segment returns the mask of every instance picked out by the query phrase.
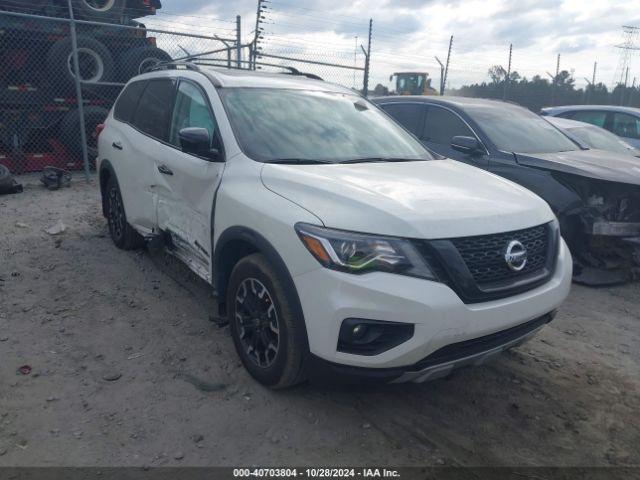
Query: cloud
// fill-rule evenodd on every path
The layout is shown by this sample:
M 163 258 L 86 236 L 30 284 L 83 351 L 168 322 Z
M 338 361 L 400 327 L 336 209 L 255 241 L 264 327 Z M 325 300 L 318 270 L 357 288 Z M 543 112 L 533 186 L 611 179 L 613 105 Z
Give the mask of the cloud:
M 437 77 L 440 71 L 433 56 L 445 59 L 450 34 L 455 35 L 449 78 L 453 85 L 469 81 L 483 81 L 490 65 L 501 64 L 506 66 L 509 44 L 514 43 L 514 69 L 529 77 L 555 68 L 555 55 L 561 52 L 563 68 L 576 70 L 577 77 L 591 70 L 594 61 L 598 61 L 598 75 L 606 82 L 612 80 L 619 52 L 613 47 L 621 41 L 621 25 L 640 21 L 636 0 L 524 0 L 351 0 L 271 0 L 265 26 L 265 47 L 284 48 L 318 59 L 323 57 L 347 61 L 348 55 L 353 62 L 355 35 L 365 44 L 369 17 L 373 18 L 373 59 L 372 74 L 375 81 L 383 82 L 390 72 L 411 69 L 427 70 Z M 253 29 L 257 0 L 237 0 L 233 2 L 218 0 L 163 0 L 164 11 L 192 17 L 182 23 L 199 25 L 202 30 L 214 32 L 218 21 L 232 21 L 237 13 L 242 15 L 245 41 Z M 158 15 L 166 23 L 173 17 Z M 225 26 L 233 29 L 232 22 Z

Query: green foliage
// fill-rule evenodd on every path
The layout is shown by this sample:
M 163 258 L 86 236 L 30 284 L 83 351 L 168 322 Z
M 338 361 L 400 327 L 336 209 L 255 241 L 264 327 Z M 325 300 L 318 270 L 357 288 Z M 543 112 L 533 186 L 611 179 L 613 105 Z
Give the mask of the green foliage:
M 494 65 L 488 71 L 488 75 L 491 81 L 462 86 L 461 88 L 447 90 L 447 95 L 455 95 L 484 98 L 503 99 L 517 103 L 537 112 L 542 108 L 553 105 L 592 104 L 608 104 L 640 107 L 640 88 L 618 85 L 611 91 L 602 83 L 590 85 L 585 88 L 576 89 L 575 80 L 570 72 L 564 70 L 560 72 L 555 79 L 555 87 L 553 80 L 536 75 L 531 78 L 521 77 L 517 71 L 511 72 L 508 79 L 506 70 L 501 65 Z

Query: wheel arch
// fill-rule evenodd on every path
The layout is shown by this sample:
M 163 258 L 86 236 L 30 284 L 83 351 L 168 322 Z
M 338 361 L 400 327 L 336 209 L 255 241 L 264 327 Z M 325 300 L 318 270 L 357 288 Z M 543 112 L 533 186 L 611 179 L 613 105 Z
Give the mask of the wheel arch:
M 306 325 L 300 300 L 292 277 L 283 259 L 274 246 L 261 234 L 247 227 L 235 226 L 226 229 L 220 236 L 215 246 L 212 277 L 214 289 L 217 293 L 221 314 L 225 314 L 225 306 L 228 283 L 234 267 L 242 258 L 255 253 L 262 253 L 273 267 L 285 286 L 288 298 L 295 311 L 296 315 L 302 320 L 306 338 Z

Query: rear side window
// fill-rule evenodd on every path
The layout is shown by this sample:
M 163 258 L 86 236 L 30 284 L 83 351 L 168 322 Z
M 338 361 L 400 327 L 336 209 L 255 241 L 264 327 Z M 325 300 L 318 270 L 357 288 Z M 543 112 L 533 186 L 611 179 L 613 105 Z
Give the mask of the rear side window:
M 146 82 L 138 81 L 128 85 L 118 99 L 114 109 L 114 117 L 121 122 L 130 123 L 133 119 L 138 101 L 146 85 Z
M 603 111 L 576 111 L 571 113 L 571 115 L 567 117 L 577 121 L 579 121 L 592 124 L 600 127 L 604 127 L 606 122 L 607 112 Z
M 640 139 L 640 118 L 635 117 L 624 113 L 614 113 L 613 116 L 612 132 L 617 135 L 622 137 L 636 139 Z
M 422 140 L 441 145 L 450 145 L 451 141 L 454 136 L 461 136 L 476 137 L 468 126 L 455 114 L 443 108 L 429 106 L 427 113 L 424 130 L 422 136 Z
M 141 131 L 157 139 L 164 141 L 168 141 L 168 130 L 172 108 L 174 103 L 175 85 L 174 80 L 168 79 L 150 80 L 140 99 L 134 116 L 133 125 Z
M 382 106 L 383 110 L 391 116 L 408 130 L 416 136 L 419 137 L 423 126 L 425 108 L 423 105 L 413 104 L 394 104 L 396 103 Z

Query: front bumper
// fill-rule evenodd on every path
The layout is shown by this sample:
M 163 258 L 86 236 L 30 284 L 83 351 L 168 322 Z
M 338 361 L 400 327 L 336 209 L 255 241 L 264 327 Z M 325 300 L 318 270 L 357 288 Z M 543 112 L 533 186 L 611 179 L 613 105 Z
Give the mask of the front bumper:
M 313 361 L 313 375 L 317 378 L 325 378 L 330 377 L 332 381 L 339 380 L 351 382 L 362 380 L 375 380 L 393 383 L 422 383 L 447 376 L 455 370 L 468 366 L 478 366 L 509 349 L 524 343 L 554 318 L 555 311 L 518 326 L 486 336 L 446 346 L 412 366 L 381 369 L 375 368 L 352 367 L 323 361 L 316 357 Z
M 572 273 L 572 261 L 567 247 L 562 240 L 554 274 L 546 283 L 531 290 L 509 297 L 483 303 L 466 304 L 445 284 L 392 274 L 374 273 L 358 276 L 321 268 L 293 277 L 304 313 L 311 354 L 322 362 L 373 369 L 406 369 L 446 346 L 494 334 L 529 322 L 557 309 L 569 293 Z M 337 348 L 340 325 L 345 318 L 353 318 L 410 323 L 415 326 L 414 336 L 402 344 L 376 355 L 367 356 L 339 352 Z M 464 361 L 483 362 L 492 352 L 484 352 L 488 354 Z

